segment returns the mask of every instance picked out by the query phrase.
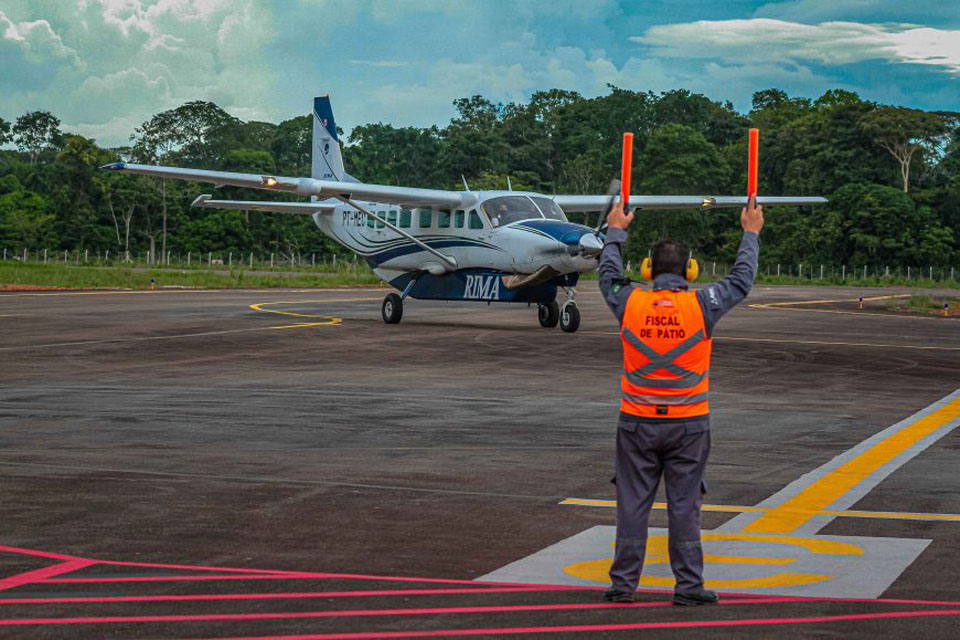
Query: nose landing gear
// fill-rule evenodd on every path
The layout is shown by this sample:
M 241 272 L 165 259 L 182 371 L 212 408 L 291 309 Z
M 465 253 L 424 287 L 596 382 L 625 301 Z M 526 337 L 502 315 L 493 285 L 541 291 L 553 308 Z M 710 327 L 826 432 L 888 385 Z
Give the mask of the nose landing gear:
M 538 304 L 538 319 L 541 326 L 545 328 L 553 328 L 559 324 L 561 330 L 567 333 L 572 333 L 577 331 L 580 325 L 580 312 L 575 300 L 575 291 L 572 287 L 566 289 L 567 300 L 561 308 L 556 300 Z
M 572 333 L 578 330 L 580 323 L 580 313 L 577 305 L 575 301 L 571 299 L 566 302 L 562 308 L 559 321 L 561 330 L 567 333 Z

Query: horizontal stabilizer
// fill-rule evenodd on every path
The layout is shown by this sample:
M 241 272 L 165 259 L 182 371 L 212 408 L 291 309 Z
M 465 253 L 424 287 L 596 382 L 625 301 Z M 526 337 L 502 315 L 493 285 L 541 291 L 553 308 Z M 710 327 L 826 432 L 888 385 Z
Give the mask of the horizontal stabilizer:
M 218 209 L 243 210 L 266 212 L 293 213 L 311 215 L 317 212 L 328 212 L 334 209 L 336 205 L 311 202 L 275 202 L 253 201 L 213 200 L 210 195 L 205 194 L 197 197 L 192 203 L 191 207 L 198 207 Z

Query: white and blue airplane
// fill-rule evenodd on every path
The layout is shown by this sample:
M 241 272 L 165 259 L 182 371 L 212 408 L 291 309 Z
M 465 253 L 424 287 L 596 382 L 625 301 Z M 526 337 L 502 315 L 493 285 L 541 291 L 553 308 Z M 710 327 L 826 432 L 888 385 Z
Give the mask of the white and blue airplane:
M 329 96 L 314 98 L 311 177 L 290 177 L 144 165 L 121 162 L 105 165 L 105 169 L 158 177 L 284 192 L 311 197 L 309 202 L 271 202 L 216 200 L 201 194 L 192 204 L 199 207 L 310 215 L 321 231 L 368 262 L 378 276 L 401 293 L 389 293 L 382 302 L 382 319 L 389 324 L 400 323 L 405 298 L 537 304 L 540 325 L 574 333 L 580 325 L 580 314 L 575 301 L 575 290 L 580 274 L 596 270 L 602 246 L 601 215 L 611 204 L 611 195 L 553 195 L 516 191 L 472 191 L 464 180 L 464 191 L 428 189 L 362 183 L 346 173 Z M 638 209 L 704 209 L 745 206 L 745 196 L 630 196 L 628 207 Z M 812 205 L 827 202 L 821 197 L 758 197 L 760 205 Z M 569 222 L 566 212 L 600 212 L 597 228 Z M 560 288 L 567 294 L 562 310 L 556 300 Z

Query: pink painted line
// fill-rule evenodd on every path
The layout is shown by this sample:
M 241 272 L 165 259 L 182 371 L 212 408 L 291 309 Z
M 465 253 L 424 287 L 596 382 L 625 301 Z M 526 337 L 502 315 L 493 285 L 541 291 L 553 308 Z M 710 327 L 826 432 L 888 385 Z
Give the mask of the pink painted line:
M 953 610 L 915 611 L 784 618 L 768 618 L 733 620 L 653 622 L 613 624 L 495 628 L 455 629 L 412 631 L 327 633 L 321 634 L 281 635 L 206 638 L 193 640 L 365 640 L 389 638 L 435 637 L 552 633 L 588 632 L 655 629 L 742 627 L 762 625 L 779 625 L 836 622 L 878 619 L 927 617 L 949 615 L 953 616 L 960 615 L 960 609 Z
M 499 613 L 574 610 L 641 608 L 672 606 L 672 600 L 662 601 L 618 604 L 612 603 L 582 603 L 448 607 L 357 610 L 263 613 L 158 615 L 78 617 L 62 618 L 29 618 L 0 620 L 0 626 L 44 625 L 61 624 L 91 624 L 143 622 L 187 622 L 198 621 L 321 618 L 348 617 L 430 615 L 476 613 Z M 748 603 L 753 604 L 782 602 L 776 597 L 761 600 L 741 601 L 725 601 L 726 604 Z
M 219 567 L 199 565 L 186 565 L 153 563 L 122 561 L 97 561 L 107 565 L 152 568 L 158 568 L 182 570 L 194 570 L 218 572 L 231 572 L 261 574 L 282 575 L 281 574 L 303 576 L 304 572 L 242 568 L 226 567 Z
M 69 578 L 54 578 L 36 581 L 47 584 L 76 583 L 105 583 L 128 582 L 152 582 L 185 581 L 239 580 L 281 580 L 304 579 L 316 579 L 316 575 L 308 574 L 299 575 L 241 574 L 233 574 L 217 575 L 180 575 L 158 576 L 112 576 Z
M 88 603 L 102 603 L 184 601 L 239 600 L 317 598 L 360 597 L 394 596 L 498 593 L 567 591 L 576 590 L 576 587 L 561 586 L 539 588 L 521 587 L 497 587 L 446 589 L 411 589 L 389 590 L 337 591 L 274 593 L 214 594 L 160 595 L 132 596 L 87 596 L 65 597 L 13 598 L 0 598 L 0 605 L 9 604 Z
M 82 559 L 86 560 L 86 558 L 81 558 L 77 556 L 67 555 L 41 551 L 27 549 L 0 545 L 0 552 L 5 552 L 26 555 L 36 556 L 62 560 L 78 560 Z
M 67 561 L 35 570 L 22 573 L 0 580 L 0 591 L 5 591 L 20 586 L 31 583 L 42 582 L 51 576 L 69 573 L 96 564 L 94 561 L 79 559 L 72 559 Z

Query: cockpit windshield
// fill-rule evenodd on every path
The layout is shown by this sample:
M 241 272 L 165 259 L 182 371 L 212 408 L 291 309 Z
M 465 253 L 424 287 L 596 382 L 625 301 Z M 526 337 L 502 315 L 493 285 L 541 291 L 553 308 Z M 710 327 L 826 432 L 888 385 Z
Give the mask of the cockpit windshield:
M 534 198 L 519 196 L 502 196 L 489 199 L 482 204 L 483 209 L 494 228 L 522 220 L 549 218 L 548 219 L 566 220 L 560 207 L 548 198 L 538 197 Z
M 564 221 L 568 221 L 561 208 L 552 200 L 548 198 L 531 196 L 531 198 L 537 205 L 547 219 L 552 219 Z

